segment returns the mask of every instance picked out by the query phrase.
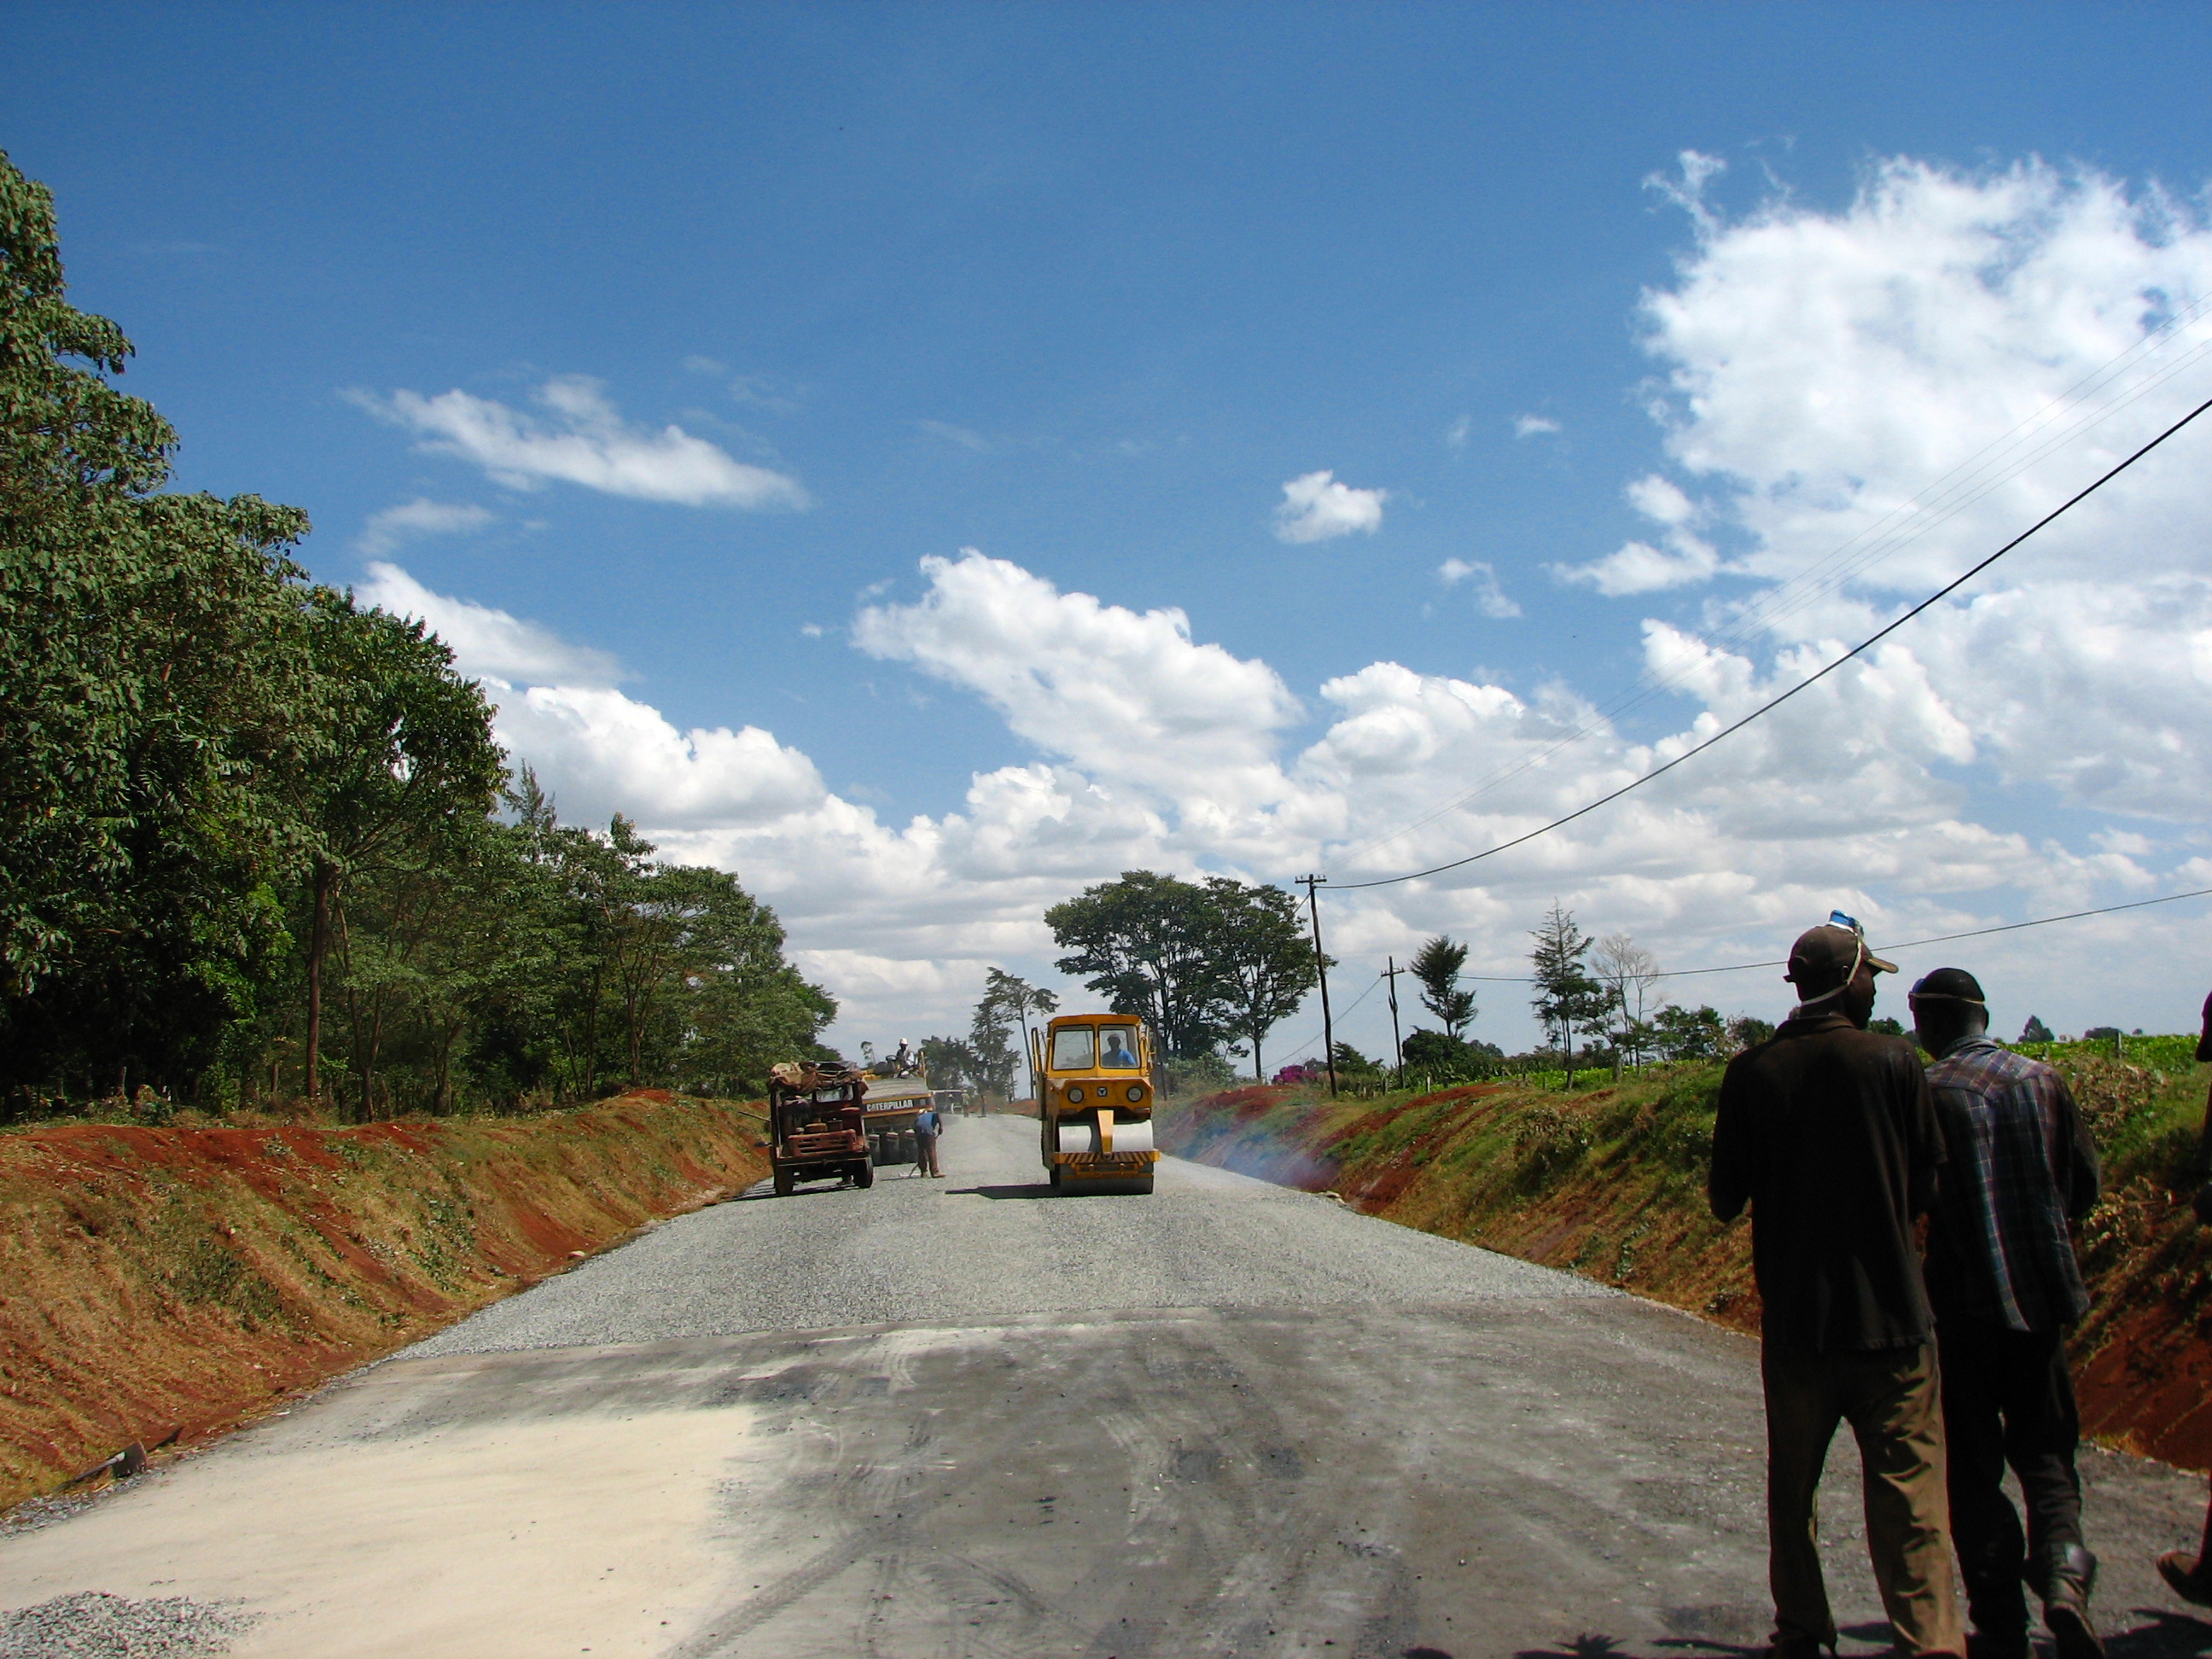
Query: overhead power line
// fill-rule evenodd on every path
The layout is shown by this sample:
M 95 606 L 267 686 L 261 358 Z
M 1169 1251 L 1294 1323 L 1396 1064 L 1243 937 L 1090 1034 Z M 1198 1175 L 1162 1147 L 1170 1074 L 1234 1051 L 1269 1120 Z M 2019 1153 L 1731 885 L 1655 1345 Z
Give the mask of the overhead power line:
M 2212 896 L 2212 887 L 1990 927 L 1882 945 L 1882 950 L 1902 951 L 1943 943 L 1982 937 Z M 1664 970 L 1656 976 L 1662 978 L 1697 976 L 1787 966 L 1786 958 L 1686 969 Z M 1460 975 L 1459 979 L 1485 983 L 1532 984 L 1537 982 L 1529 976 Z M 1294 1060 L 1322 1036 L 1317 1031 L 1287 1053 L 1285 1061 Z M 1382 975 L 1346 1011 L 1348 1017 L 1387 976 Z
M 1948 942 L 1982 937 L 2211 896 L 2211 887 L 2008 924 L 1899 943 L 1885 943 L 1880 948 L 1883 951 L 1904 951 Z M 1786 958 L 1684 969 L 1663 970 L 1655 975 L 1660 978 L 1697 976 L 1787 966 Z M 1538 982 L 1529 976 L 1461 975 L 1459 978 L 1482 982 L 1525 984 Z
M 1829 664 L 1708 738 L 1656 769 L 1565 815 L 1526 833 L 1479 853 L 1419 871 L 1364 881 L 1341 881 L 1330 884 L 1338 891 L 1378 887 L 1424 878 L 1470 865 L 1532 842 L 1583 817 L 1639 788 L 1713 747 L 1827 677 L 1954 592 L 2124 472 L 2212 408 L 2212 400 L 2206 400 L 2006 544 Z
M 2201 342 L 2179 359 L 2157 367 L 2148 377 L 2078 414 L 2067 413 L 2077 398 L 2104 396 L 2112 381 L 2139 365 L 2136 361 L 2179 337 L 2212 307 L 2212 294 L 2184 307 L 2139 341 L 2097 368 L 1905 503 L 1900 504 L 1786 581 L 1744 607 L 1737 619 L 1709 641 L 1718 651 L 1732 650 L 1844 584 L 1969 507 L 2072 438 L 2110 418 L 2212 354 L 2212 339 Z M 1356 843 L 1346 856 L 1373 850 L 1464 807 L 1504 782 L 1537 768 L 1658 696 L 1674 689 L 1699 658 L 1692 653 L 1669 666 L 1649 668 L 1636 684 L 1538 752 L 1502 765 L 1485 779 L 1407 824 Z

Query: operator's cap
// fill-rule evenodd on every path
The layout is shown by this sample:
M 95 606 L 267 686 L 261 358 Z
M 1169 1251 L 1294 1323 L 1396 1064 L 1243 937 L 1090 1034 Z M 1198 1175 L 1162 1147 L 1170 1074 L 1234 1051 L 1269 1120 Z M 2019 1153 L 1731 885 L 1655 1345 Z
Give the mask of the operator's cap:
M 1925 975 L 1914 985 L 1907 999 L 1913 1002 L 1927 1000 L 1948 1001 L 1986 1006 L 1984 993 L 1974 975 L 1962 968 L 1941 968 Z
M 1877 974 L 1898 972 L 1894 963 L 1876 957 L 1866 949 L 1863 932 L 1853 921 L 1837 913 L 1837 921 L 1808 930 L 1792 945 L 1785 981 L 1801 985 L 1833 982 L 1848 983 L 1863 961 Z

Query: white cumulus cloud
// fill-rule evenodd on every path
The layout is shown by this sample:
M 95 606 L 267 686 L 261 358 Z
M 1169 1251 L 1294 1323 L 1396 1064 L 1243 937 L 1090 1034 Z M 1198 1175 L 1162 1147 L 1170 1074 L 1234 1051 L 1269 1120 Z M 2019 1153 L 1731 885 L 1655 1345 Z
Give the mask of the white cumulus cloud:
M 1523 439 L 1536 435 L 1559 434 L 1562 429 L 1561 422 L 1554 419 L 1532 414 L 1522 414 L 1516 418 L 1513 424 L 1516 439 Z
M 1325 868 L 1329 949 L 1357 973 L 1441 930 L 1471 941 L 1480 973 L 1525 972 L 1528 928 L 1555 898 L 1594 932 L 1630 931 L 1675 968 L 1774 957 L 1807 922 L 1843 907 L 1886 944 L 2212 883 L 2199 831 L 2212 761 L 2212 511 L 2194 429 L 1960 594 L 1729 741 L 1638 793 L 1512 853 L 1419 881 L 1359 891 L 1349 884 L 1444 863 L 1501 843 L 1650 771 L 1826 663 L 2169 421 L 2186 388 L 2146 382 L 2212 334 L 2196 321 L 2165 345 L 2160 324 L 2212 290 L 2212 239 L 2189 199 L 2034 165 L 1966 174 L 1904 161 L 1874 168 L 1857 199 L 1829 211 L 1783 200 L 1735 220 L 1705 202 L 1703 160 L 1674 190 L 1694 211 L 1677 272 L 1643 303 L 1664 456 L 1621 484 L 1641 533 L 1566 574 L 1603 593 L 1677 595 L 1643 624 L 1644 669 L 1673 696 L 1612 720 L 1586 688 L 1377 661 L 1294 691 L 1267 664 L 1207 641 L 1202 616 L 1118 606 L 978 552 L 924 562 L 918 599 L 860 595 L 850 637 L 858 648 L 981 700 L 1036 755 L 972 776 L 955 810 L 896 822 L 823 787 L 809 759 L 754 726 L 683 730 L 656 709 L 571 673 L 501 700 L 501 740 L 557 781 L 564 807 L 631 811 L 670 854 L 719 862 L 778 908 L 802 959 L 848 1002 L 838 1042 L 962 1029 L 990 963 L 1054 983 L 1045 906 L 1132 867 L 1273 880 Z M 1905 954 L 1908 975 L 1952 961 L 1980 971 L 2008 1033 L 2034 1012 L 2066 1030 L 2105 1019 L 2178 1029 L 2194 1012 L 2168 966 L 2197 952 L 2203 912 L 2179 907 Z M 1670 994 L 1774 1018 L 1790 998 L 1775 970 L 1669 983 Z M 2022 425 L 2051 452 L 1915 510 L 1929 488 Z M 2068 390 L 2133 346 L 2146 362 L 2112 381 L 2111 418 L 2072 433 Z M 1379 521 L 1383 500 L 1320 472 L 1285 508 Z M 1514 1048 L 1533 1040 L 1519 987 L 1486 987 L 1478 1032 Z M 516 671 L 529 659 L 481 607 L 455 613 L 495 640 L 471 648 Z M 1389 1036 L 1375 997 L 1337 1028 L 1370 1052 Z M 1437 575 L 1480 604 L 1496 573 L 1462 558 Z M 1274 1061 L 1310 1030 L 1304 1014 L 1269 1040 Z M 1925 533 L 1885 550 L 1890 514 Z M 1695 592 L 1725 574 L 1727 599 Z
M 1388 490 L 1355 488 L 1336 481 L 1333 471 L 1323 470 L 1303 475 L 1283 484 L 1284 501 L 1275 511 L 1275 535 L 1285 543 L 1303 544 L 1326 540 L 1357 532 L 1371 534 L 1381 526 Z
M 548 480 L 563 481 L 612 495 L 690 506 L 721 506 L 757 510 L 805 508 L 811 499 L 796 478 L 738 461 L 716 446 L 672 423 L 654 432 L 625 423 L 597 381 L 579 375 L 549 379 L 534 395 L 540 413 L 530 413 L 456 389 L 430 398 L 404 389 L 382 398 L 362 391 L 349 394 L 356 404 L 379 418 L 416 434 L 424 449 L 472 461 L 504 487 L 531 490 Z
M 359 599 L 393 614 L 422 621 L 454 651 L 457 665 L 465 674 L 513 684 L 560 683 L 602 687 L 623 677 L 612 654 L 567 641 L 551 631 L 501 610 L 432 591 L 398 564 L 377 560 L 368 564 L 368 580 L 355 589 Z
M 873 656 L 912 663 L 933 677 L 975 690 L 1001 713 L 1013 731 L 1046 752 L 1065 757 L 1098 777 L 1140 783 L 1172 796 L 1200 790 L 1262 797 L 1280 783 L 1272 757 L 1275 732 L 1297 718 L 1299 704 L 1265 664 L 1237 659 L 1218 645 L 1194 643 L 1187 616 L 1176 609 L 1135 612 L 1082 593 L 1068 593 L 1019 567 L 969 549 L 957 560 L 932 556 L 921 562 L 929 590 L 915 605 L 865 607 L 854 623 L 854 643 Z

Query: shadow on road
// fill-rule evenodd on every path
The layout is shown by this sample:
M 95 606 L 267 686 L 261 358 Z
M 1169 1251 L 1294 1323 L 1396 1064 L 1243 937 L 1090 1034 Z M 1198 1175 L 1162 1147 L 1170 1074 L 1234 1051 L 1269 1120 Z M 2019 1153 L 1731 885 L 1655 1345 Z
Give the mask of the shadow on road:
M 969 1188 L 948 1189 L 948 1195 L 975 1194 L 994 1200 L 1023 1200 L 1050 1198 L 1059 1195 L 1048 1183 L 1037 1182 L 1020 1184 L 981 1185 Z
M 2130 1609 L 2134 1622 L 2126 1629 L 2106 1628 L 2105 1639 L 2111 1659 L 2197 1659 L 2212 1652 L 2212 1624 L 2191 1616 L 2152 1607 Z M 1513 1659 L 1638 1659 L 1634 1650 L 1611 1636 L 1583 1633 L 1551 1647 L 1518 1650 Z M 1767 1651 L 1763 1643 L 1751 1645 L 1695 1637 L 1657 1639 L 1649 1646 L 1680 1659 L 1697 1655 L 1715 1656 L 1715 1659 L 1747 1659 Z M 1845 1627 L 1840 1633 L 1853 1640 L 1887 1646 L 1893 1638 L 1889 1626 L 1877 1623 Z M 1439 1650 L 1407 1649 L 1401 1659 L 1450 1659 Z M 2048 1653 L 2048 1644 L 2038 1641 L 2037 1654 Z

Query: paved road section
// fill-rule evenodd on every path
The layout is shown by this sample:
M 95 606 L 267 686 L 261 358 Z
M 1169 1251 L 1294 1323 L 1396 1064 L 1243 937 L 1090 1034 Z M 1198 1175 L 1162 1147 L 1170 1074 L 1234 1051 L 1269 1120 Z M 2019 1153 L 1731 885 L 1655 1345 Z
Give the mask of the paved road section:
M 945 1145 L 949 1179 L 730 1204 L 672 1223 L 55 1526 L 0 1541 L 0 1608 L 62 1610 L 94 1594 L 115 1628 L 229 1629 L 239 1656 L 653 1655 L 657 1659 L 1342 1655 L 1345 1659 L 1736 1655 L 1765 1635 L 1756 1346 L 1668 1310 L 1218 1172 L 1170 1162 L 1153 1196 L 1057 1199 L 1032 1186 L 1032 1123 L 957 1122 Z M 2149 1554 L 2191 1537 L 2202 1480 L 2100 1455 L 2088 1464 L 2091 1537 L 2108 1561 L 2102 1601 L 2119 1659 L 2212 1652 L 2212 1632 L 2154 1588 Z M 1849 1654 L 1886 1641 L 1863 1559 L 1853 1453 L 1843 1445 L 1823 1499 L 1827 1553 Z
M 1060 1198 L 1042 1184 L 1035 1121 L 1001 1117 L 955 1120 L 941 1146 L 946 1176 L 934 1181 L 886 1169 L 869 1191 L 821 1185 L 775 1200 L 763 1186 L 747 1199 L 683 1217 L 529 1293 L 495 1305 L 409 1352 L 410 1356 L 652 1341 L 677 1338 L 1030 1313 L 1185 1307 L 1323 1306 L 1615 1295 L 1589 1281 L 1363 1217 L 1332 1200 L 1182 1160 L 1164 1160 L 1153 1194 Z

